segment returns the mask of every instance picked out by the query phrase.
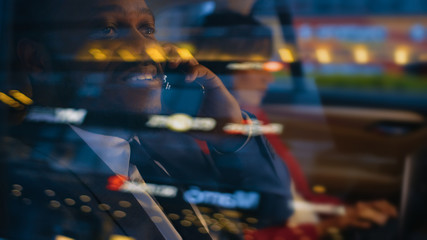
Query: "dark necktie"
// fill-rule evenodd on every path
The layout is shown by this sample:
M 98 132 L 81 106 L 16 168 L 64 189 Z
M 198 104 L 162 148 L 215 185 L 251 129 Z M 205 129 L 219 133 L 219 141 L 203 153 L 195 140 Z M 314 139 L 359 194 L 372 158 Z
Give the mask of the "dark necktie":
M 169 177 L 167 172 L 165 172 L 162 168 L 157 165 L 155 161 L 151 156 L 139 142 L 133 138 L 129 141 L 130 147 L 130 163 L 136 166 L 139 172 L 144 179 L 146 179 L 150 180 L 151 176 L 158 177 L 158 176 L 165 177 Z
M 135 196 L 142 205 L 141 205 L 152 220 L 165 237 L 167 239 L 182 239 L 177 233 L 175 228 L 169 222 L 166 216 L 163 211 L 159 208 L 159 205 L 153 196 L 150 196 L 150 194 L 144 193 L 140 193 Z M 133 139 L 129 141 L 130 147 L 130 163 L 136 166 L 142 177 L 144 172 L 150 171 L 150 168 L 145 167 L 143 162 L 151 162 L 151 157 L 144 150 L 136 140 Z

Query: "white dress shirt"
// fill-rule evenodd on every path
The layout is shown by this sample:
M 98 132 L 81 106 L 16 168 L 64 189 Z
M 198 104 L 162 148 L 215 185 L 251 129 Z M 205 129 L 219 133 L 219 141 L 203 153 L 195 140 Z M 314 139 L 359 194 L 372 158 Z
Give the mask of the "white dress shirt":
M 143 182 L 143 178 L 134 164 L 130 164 L 130 146 L 128 141 L 122 138 L 90 132 L 74 126 L 70 126 L 88 145 L 95 153 L 115 174 L 120 175 L 128 176 L 131 181 Z M 147 192 L 139 192 L 137 193 L 132 193 L 141 206 L 152 220 L 165 239 L 178 240 L 182 239 L 182 238 L 170 222 L 158 205 Z

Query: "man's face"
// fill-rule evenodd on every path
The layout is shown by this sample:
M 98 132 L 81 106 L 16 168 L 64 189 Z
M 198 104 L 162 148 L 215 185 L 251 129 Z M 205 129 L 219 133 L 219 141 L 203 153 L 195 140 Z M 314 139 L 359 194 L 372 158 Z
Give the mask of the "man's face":
M 83 107 L 93 110 L 109 111 L 146 112 L 154 112 L 160 108 L 160 94 L 162 74 L 160 65 L 152 60 L 147 53 L 147 48 L 156 49 L 154 18 L 145 1 L 141 0 L 79 0 L 75 1 L 63 0 L 56 8 L 52 27 L 48 32 L 48 36 L 45 42 L 50 61 L 47 73 L 52 77 L 65 81 L 77 91 L 72 100 L 72 104 L 77 107 Z
M 260 105 L 267 90 L 269 84 L 274 81 L 274 76 L 270 72 L 262 70 L 245 70 L 243 71 L 238 71 L 233 74 L 233 87 L 236 97 L 241 105 L 246 106 L 258 106 Z

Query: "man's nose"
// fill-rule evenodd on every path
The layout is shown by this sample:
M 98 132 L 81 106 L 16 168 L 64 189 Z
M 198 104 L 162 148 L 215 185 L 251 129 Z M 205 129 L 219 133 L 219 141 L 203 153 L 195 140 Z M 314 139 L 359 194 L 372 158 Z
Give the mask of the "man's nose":
M 140 32 L 139 32 L 137 28 L 130 28 L 126 36 L 122 36 L 122 45 L 118 51 L 118 53 L 123 60 L 128 61 L 153 61 L 152 56 L 149 55 L 149 49 L 159 45 L 156 39 L 145 36 Z

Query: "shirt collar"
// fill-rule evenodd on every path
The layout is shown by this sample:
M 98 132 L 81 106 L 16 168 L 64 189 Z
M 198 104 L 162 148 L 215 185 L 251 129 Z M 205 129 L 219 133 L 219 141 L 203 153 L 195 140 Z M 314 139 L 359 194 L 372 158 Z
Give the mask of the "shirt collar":
M 122 138 L 114 136 L 100 134 L 87 131 L 82 129 L 75 126 L 71 126 L 71 127 L 95 153 L 112 171 L 116 174 L 127 176 L 129 171 L 130 147 L 129 142 Z

